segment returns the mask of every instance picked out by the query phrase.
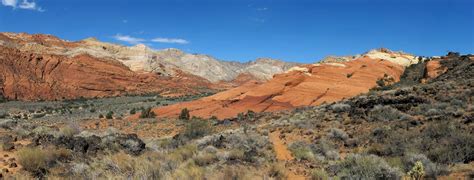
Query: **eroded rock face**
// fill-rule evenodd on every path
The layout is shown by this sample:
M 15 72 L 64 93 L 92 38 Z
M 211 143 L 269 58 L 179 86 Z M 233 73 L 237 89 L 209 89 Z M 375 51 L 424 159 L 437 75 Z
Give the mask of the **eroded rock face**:
M 97 58 L 115 60 L 119 61 L 135 72 L 151 72 L 158 73 L 163 76 L 173 77 L 182 72 L 200 77 L 214 83 L 222 81 L 231 81 L 237 78 L 241 74 L 249 74 L 257 80 L 262 81 L 271 79 L 274 74 L 282 73 L 293 66 L 298 65 L 295 63 L 287 63 L 282 61 L 265 58 L 259 59 L 246 63 L 223 61 L 218 60 L 210 56 L 201 54 L 189 54 L 177 49 L 154 50 L 142 44 L 130 47 L 122 46 L 109 43 L 101 42 L 94 38 L 88 38 L 80 41 L 74 42 L 65 41 L 50 35 L 33 35 L 22 33 L 0 33 L 0 45 L 2 45 L 24 51 L 31 51 L 40 54 L 46 53 L 71 57 L 86 54 Z
M 384 48 L 380 48 L 376 49 L 373 49 L 365 53 L 351 56 L 327 56 L 319 62 L 324 63 L 339 63 L 346 62 L 358 59 L 362 57 L 366 57 L 374 59 L 382 59 L 390 61 L 396 64 L 398 64 L 406 67 L 407 66 L 418 63 L 420 59 L 419 57 L 400 51 L 392 51 L 388 49 Z
M 27 51 L 22 51 L 0 45 L 0 93 L 8 99 L 15 100 L 48 100 L 75 99 L 81 97 L 87 98 L 149 93 L 159 93 L 164 95 L 175 94 L 188 94 L 197 93 L 197 87 L 208 87 L 208 81 L 184 74 L 172 78 L 168 77 L 162 77 L 154 73 L 140 73 L 134 72 L 119 62 L 111 60 L 100 59 L 87 55 L 81 55 L 70 57 L 58 55 L 44 54 L 39 54 Z
M 207 117 L 216 116 L 221 119 L 235 116 L 239 113 L 251 110 L 255 112 L 264 112 L 290 109 L 302 106 L 313 106 L 321 104 L 325 102 L 333 102 L 367 92 L 376 85 L 376 81 L 380 79 L 389 77 L 396 81 L 398 81 L 405 68 L 401 65 L 393 63 L 387 60 L 363 58 L 342 63 L 329 63 L 310 65 L 292 69 L 286 73 L 275 75 L 273 79 L 262 84 L 255 82 L 249 82 L 239 87 L 222 92 L 212 96 L 200 99 L 196 101 L 181 103 L 166 107 L 159 108 L 154 111 L 161 116 L 177 116 L 182 108 L 186 108 L 191 111 L 191 115 L 196 116 Z

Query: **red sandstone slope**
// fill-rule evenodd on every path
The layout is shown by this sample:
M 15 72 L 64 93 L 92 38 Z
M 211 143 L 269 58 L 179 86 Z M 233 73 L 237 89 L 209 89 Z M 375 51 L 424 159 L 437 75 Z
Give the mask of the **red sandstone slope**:
M 221 119 L 235 116 L 239 113 L 251 110 L 257 112 L 264 112 L 291 109 L 299 106 L 318 105 L 324 102 L 332 102 L 367 92 L 371 88 L 376 86 L 376 81 L 387 75 L 397 81 L 403 72 L 404 67 L 394 63 L 384 60 L 376 60 L 368 58 L 361 58 L 356 60 L 342 63 L 333 63 L 310 65 L 279 75 L 275 75 L 273 79 L 265 83 L 261 84 L 254 82 L 249 82 L 239 87 L 194 101 L 177 104 L 170 106 L 154 109 L 159 116 L 177 116 L 182 108 L 188 108 L 193 116 L 208 117 L 215 116 Z
M 197 92 L 195 89 L 209 86 L 208 81 L 184 74 L 172 78 L 166 77 L 161 77 L 152 73 L 140 73 L 134 72 L 119 62 L 110 60 L 104 60 L 92 57 L 88 55 L 82 55 L 71 57 L 57 55 L 41 54 L 37 54 L 18 50 L 0 45 L 0 94 L 9 99 L 28 100 L 46 100 L 73 99 L 81 97 L 99 97 L 123 95 L 128 94 L 159 93 L 167 95 L 186 94 L 192 94 Z M 38 38 L 39 40 L 48 41 L 43 38 Z

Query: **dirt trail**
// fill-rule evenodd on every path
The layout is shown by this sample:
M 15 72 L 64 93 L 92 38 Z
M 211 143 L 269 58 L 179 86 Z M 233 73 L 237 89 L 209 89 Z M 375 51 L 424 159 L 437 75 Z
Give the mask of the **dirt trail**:
M 274 131 L 276 132 L 271 133 L 269 137 L 270 137 L 270 139 L 273 144 L 274 149 L 278 160 L 285 161 L 292 160 L 294 159 L 291 153 L 287 148 L 287 147 L 280 138 L 280 132 Z
M 294 159 L 294 158 L 291 153 L 288 149 L 287 147 L 279 136 L 280 136 L 280 132 L 276 131 L 272 133 L 270 133 L 269 137 L 271 142 L 272 142 L 277 158 L 277 160 L 282 161 L 289 161 Z M 304 176 L 298 175 L 288 169 L 287 178 L 287 179 L 292 180 L 304 180 L 305 178 Z M 287 162 L 282 162 L 285 163 Z

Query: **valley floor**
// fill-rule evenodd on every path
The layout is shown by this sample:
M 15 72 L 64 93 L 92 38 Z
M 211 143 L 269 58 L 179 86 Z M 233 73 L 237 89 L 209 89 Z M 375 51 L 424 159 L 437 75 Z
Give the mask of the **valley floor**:
M 375 89 L 368 93 L 334 103 L 272 113 L 255 113 L 250 111 L 238 117 L 223 120 L 188 117 L 185 112 L 178 118 L 156 118 L 148 107 L 160 106 L 193 99 L 197 97 L 187 97 L 171 99 L 154 96 L 123 97 L 65 102 L 48 102 L 26 103 L 14 102 L 0 103 L 0 107 L 6 112 L 0 112 L 1 169 L 3 178 L 10 179 L 46 178 L 51 179 L 403 179 L 415 178 L 434 179 L 474 179 L 474 108 L 473 104 L 474 62 L 468 59 L 457 57 L 443 63 L 448 72 L 426 83 L 417 82 L 425 73 L 415 66 L 407 69 L 399 83 Z

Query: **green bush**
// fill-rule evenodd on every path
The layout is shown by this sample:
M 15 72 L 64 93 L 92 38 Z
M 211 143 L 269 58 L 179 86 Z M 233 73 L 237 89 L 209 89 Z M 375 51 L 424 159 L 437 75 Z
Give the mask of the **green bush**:
M 133 115 L 136 114 L 136 110 L 137 109 L 133 108 L 129 111 L 129 114 Z
M 109 111 L 106 115 L 106 117 L 105 115 L 106 119 L 113 119 L 113 116 L 114 112 L 113 111 Z

